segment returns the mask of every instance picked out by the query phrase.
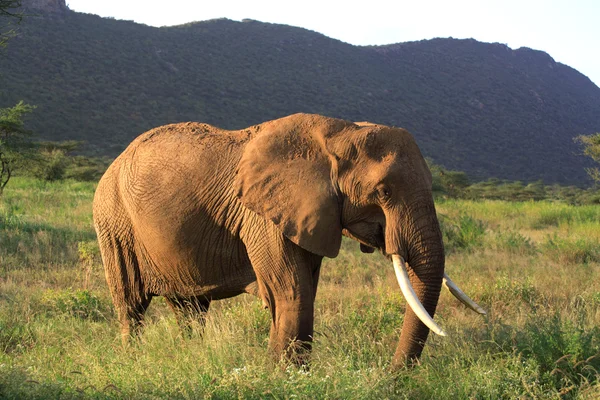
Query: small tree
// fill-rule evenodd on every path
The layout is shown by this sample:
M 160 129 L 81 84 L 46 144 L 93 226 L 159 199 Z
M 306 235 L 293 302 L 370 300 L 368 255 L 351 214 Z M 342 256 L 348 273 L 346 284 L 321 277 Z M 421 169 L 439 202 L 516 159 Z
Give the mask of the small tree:
M 583 154 L 593 159 L 595 162 L 600 163 L 600 133 L 596 133 L 591 135 L 581 135 L 575 138 L 575 141 L 583 145 L 584 150 Z M 600 183 L 600 172 L 599 168 L 595 167 L 596 168 L 587 168 L 586 170 L 589 176 L 593 179 L 596 184 Z
M 427 158 L 426 161 L 430 169 L 432 176 L 432 188 L 434 192 L 445 195 L 449 197 L 458 197 L 462 195 L 464 191 L 470 184 L 468 177 L 464 172 L 449 170 L 444 169 L 441 165 L 434 164 L 432 160 Z
M 16 168 L 24 164 L 25 161 L 33 155 L 34 144 L 31 140 L 31 132 L 24 128 L 23 116 L 28 113 L 32 112 L 35 107 L 21 102 L 11 108 L 0 109 L 0 196 L 12 176 Z
M 71 153 L 79 149 L 83 143 L 79 141 L 72 140 L 61 142 L 43 142 L 35 143 L 38 151 L 36 162 L 31 163 L 29 171 L 34 177 L 47 181 L 54 181 L 63 179 L 68 168 L 72 161 Z

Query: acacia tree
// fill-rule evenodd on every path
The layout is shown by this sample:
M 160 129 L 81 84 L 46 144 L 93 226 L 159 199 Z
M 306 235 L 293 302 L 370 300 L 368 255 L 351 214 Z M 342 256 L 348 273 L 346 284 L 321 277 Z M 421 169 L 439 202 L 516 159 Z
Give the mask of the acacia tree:
M 600 163 L 600 133 L 596 133 L 591 135 L 581 135 L 575 138 L 575 141 L 583 145 L 584 150 L 583 154 L 593 159 L 595 162 Z M 589 176 L 593 179 L 596 184 L 600 184 L 600 169 L 597 167 L 593 168 L 587 168 L 586 170 Z
M 11 108 L 0 109 L 0 195 L 2 194 L 5 187 L 12 176 L 16 168 L 25 164 L 27 160 L 32 158 L 34 147 L 31 137 L 32 133 L 24 128 L 23 116 L 31 112 L 35 107 L 24 103 L 21 100 L 18 104 Z
M 427 158 L 426 161 L 430 169 L 432 176 L 432 188 L 434 192 L 443 194 L 449 197 L 458 197 L 463 194 L 465 189 L 470 185 L 469 179 L 465 173 L 459 171 L 447 170 L 441 166 L 434 163 L 431 159 Z

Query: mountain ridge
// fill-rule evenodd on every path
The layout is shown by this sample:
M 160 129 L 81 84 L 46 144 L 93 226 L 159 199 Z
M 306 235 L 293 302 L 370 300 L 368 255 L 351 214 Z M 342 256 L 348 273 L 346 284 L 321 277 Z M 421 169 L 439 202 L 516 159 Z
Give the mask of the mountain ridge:
M 591 80 L 570 67 L 554 61 L 546 52 L 524 48 L 514 50 L 500 43 L 481 43 L 471 39 L 435 39 L 378 46 L 355 46 L 306 29 L 246 19 L 240 22 L 220 19 L 159 28 L 70 11 L 59 15 L 52 13 L 26 19 L 0 61 L 0 107 L 10 106 L 21 99 L 38 107 L 28 124 L 45 139 L 84 139 L 90 143 L 90 152 L 115 156 L 133 137 L 157 125 L 190 120 L 204 122 L 230 129 L 241 128 L 296 112 L 312 112 L 356 121 L 364 120 L 405 127 L 414 134 L 424 154 L 448 168 L 463 170 L 475 178 L 495 178 L 582 184 L 588 182 L 584 168 L 590 165 L 571 138 L 600 131 L 600 90 Z

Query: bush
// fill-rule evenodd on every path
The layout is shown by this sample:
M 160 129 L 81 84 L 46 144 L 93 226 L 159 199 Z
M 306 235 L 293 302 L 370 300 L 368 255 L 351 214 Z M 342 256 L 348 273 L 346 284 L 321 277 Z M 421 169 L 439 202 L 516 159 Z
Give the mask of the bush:
M 535 359 L 539 365 L 540 370 L 545 378 L 553 381 L 557 389 L 565 388 L 572 385 L 581 386 L 583 382 L 596 380 L 600 367 L 600 327 L 588 328 L 568 320 L 564 320 L 558 313 L 549 318 L 547 316 L 535 318 L 527 323 L 525 327 L 518 334 L 515 342 L 519 351 L 526 357 Z
M 536 306 L 542 298 L 540 293 L 533 284 L 530 279 L 511 279 L 506 276 L 501 276 L 496 282 L 492 288 L 492 294 L 488 297 L 492 297 L 487 301 L 494 300 L 501 300 L 509 304 L 519 300 L 531 306 Z
M 570 240 L 559 237 L 555 235 L 547 238 L 547 240 L 543 245 L 543 251 L 548 257 L 556 259 L 563 263 L 578 264 L 585 264 L 591 262 L 600 262 L 600 249 L 597 242 L 584 239 Z
M 80 181 L 97 182 L 104 173 L 112 161 L 107 158 L 100 158 L 81 156 L 75 156 L 70 158 L 65 174 L 65 178 L 68 178 Z
M 43 295 L 41 301 L 42 305 L 50 315 L 66 315 L 82 319 L 88 319 L 96 321 L 105 319 L 105 317 L 110 311 L 110 307 L 102 302 L 96 295 L 87 290 L 80 290 L 66 289 L 61 291 L 53 290 L 47 290 Z
M 569 210 L 562 208 L 553 208 L 551 209 L 543 209 L 540 213 L 540 217 L 531 225 L 535 229 L 539 229 L 544 228 L 550 226 L 554 226 L 558 227 L 559 225 L 564 223 L 568 223 L 572 221 L 573 217 L 571 210 Z
M 536 253 L 536 248 L 534 243 L 527 237 L 515 231 L 510 231 L 506 232 L 498 232 L 496 240 L 496 247 L 500 250 L 504 250 L 516 254 L 527 254 L 531 255 Z
M 546 189 L 541 181 L 530 183 L 526 185 L 519 181 L 512 182 L 508 181 L 502 181 L 495 179 L 490 180 L 473 184 L 464 190 L 463 197 L 469 199 L 490 199 L 512 201 L 542 200 L 547 197 Z
M 37 171 L 36 177 L 46 181 L 55 181 L 63 179 L 66 169 L 68 160 L 66 155 L 62 150 L 57 149 L 47 152 L 42 152 L 42 158 Z
M 466 173 L 458 171 L 447 170 L 439 166 L 432 163 L 431 160 L 427 160 L 432 176 L 432 189 L 435 194 L 453 198 L 461 197 L 464 191 L 469 185 L 470 183 Z
M 448 217 L 440 215 L 439 221 L 444 241 L 445 248 L 448 253 L 458 250 L 466 250 L 473 247 L 477 247 L 482 245 L 486 229 L 486 224 L 482 221 L 475 219 L 468 215 L 462 215 L 456 220 L 452 220 Z
M 64 142 L 41 142 L 36 144 L 37 148 L 36 154 L 32 156 L 25 174 L 45 181 L 55 181 L 65 179 L 74 179 L 80 181 L 98 181 L 107 168 L 111 161 L 107 158 L 89 157 L 72 154 L 81 148 L 82 143 L 74 141 L 66 141 Z

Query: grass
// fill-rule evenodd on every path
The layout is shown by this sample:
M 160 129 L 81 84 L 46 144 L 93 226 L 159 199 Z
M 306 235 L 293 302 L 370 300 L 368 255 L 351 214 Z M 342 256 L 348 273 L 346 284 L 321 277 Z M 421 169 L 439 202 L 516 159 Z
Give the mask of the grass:
M 448 252 L 447 272 L 489 312 L 485 319 L 470 312 L 448 293 L 443 291 L 436 318 L 450 335 L 446 338 L 430 337 L 420 365 L 411 370 L 392 372 L 389 368 L 403 318 L 404 301 L 395 282 L 393 268 L 379 255 L 361 254 L 356 243 L 345 240 L 339 258 L 325 261 L 317 297 L 314 351 L 310 370 L 286 368 L 271 361 L 267 353 L 269 315 L 258 300 L 246 295 L 213 303 L 204 334 L 182 339 L 172 314 L 162 299 L 154 300 L 149 311 L 149 322 L 141 339 L 124 348 L 120 343 L 118 328 L 94 239 L 90 213 L 94 185 L 68 181 L 49 184 L 27 179 L 15 179 L 7 188 L 0 204 L 0 399 L 37 399 L 204 398 L 227 399 L 232 398 L 475 399 L 594 399 L 600 396 L 600 212 L 596 207 L 537 202 L 466 201 L 448 200 L 437 203 Z

